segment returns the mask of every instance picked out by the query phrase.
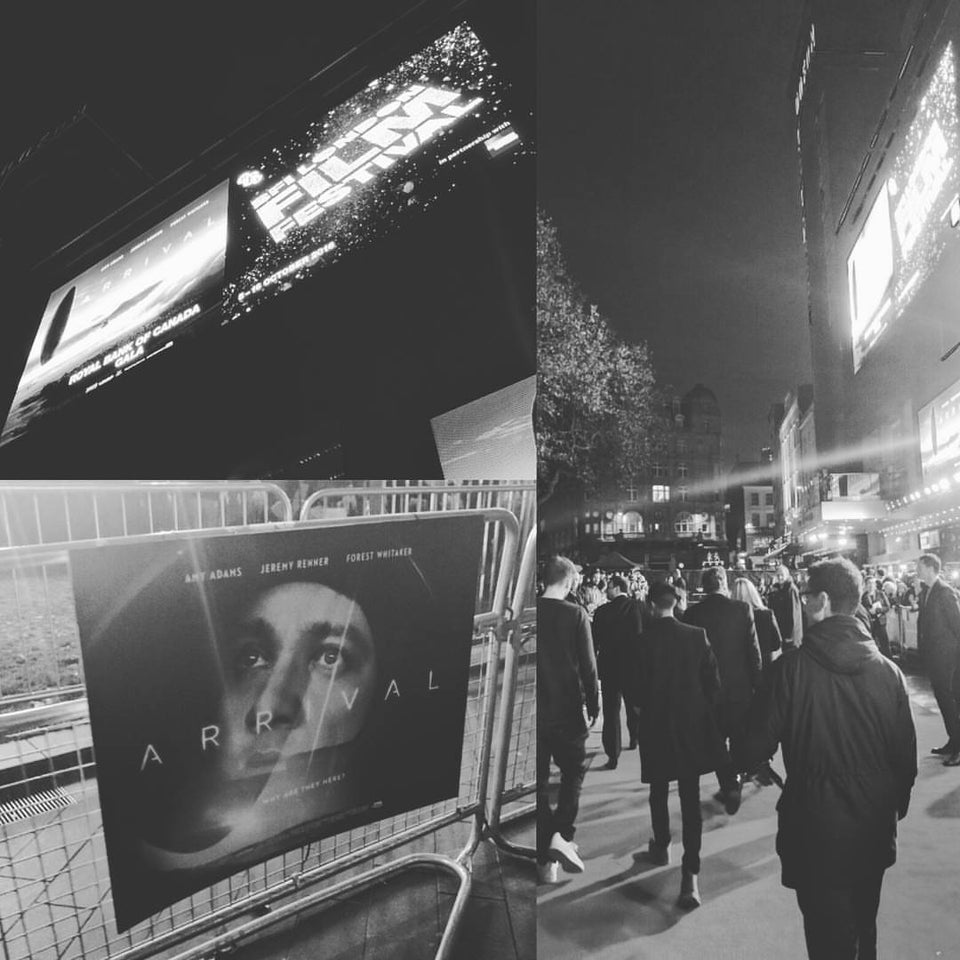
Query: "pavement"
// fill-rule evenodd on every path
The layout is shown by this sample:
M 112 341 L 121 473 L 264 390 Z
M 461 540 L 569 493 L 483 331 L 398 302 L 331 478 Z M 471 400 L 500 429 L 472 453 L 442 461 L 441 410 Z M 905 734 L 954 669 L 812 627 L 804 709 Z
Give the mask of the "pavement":
M 560 884 L 537 886 L 538 956 L 552 959 L 628 960 L 752 960 L 804 960 L 807 956 L 795 894 L 780 884 L 780 864 L 775 851 L 777 787 L 745 786 L 741 811 L 730 817 L 713 798 L 718 783 L 712 774 L 700 778 L 704 828 L 700 885 L 704 905 L 688 913 L 675 905 L 680 883 L 680 812 L 675 783 L 671 788 L 670 807 L 674 839 L 673 866 L 655 867 L 638 858 L 652 835 L 646 786 L 640 783 L 639 754 L 623 752 L 616 771 L 600 770 L 606 760 L 600 741 L 601 719 L 591 733 L 587 747 L 591 765 L 584 783 L 576 839 L 587 868 L 582 875 L 563 874 Z M 946 740 L 941 719 L 926 678 L 908 674 L 912 708 L 917 727 L 920 770 L 907 817 L 901 822 L 898 861 L 886 874 L 878 919 L 880 955 L 897 960 L 960 957 L 960 870 L 960 768 L 947 768 L 929 751 Z M 779 753 L 772 766 L 784 774 Z

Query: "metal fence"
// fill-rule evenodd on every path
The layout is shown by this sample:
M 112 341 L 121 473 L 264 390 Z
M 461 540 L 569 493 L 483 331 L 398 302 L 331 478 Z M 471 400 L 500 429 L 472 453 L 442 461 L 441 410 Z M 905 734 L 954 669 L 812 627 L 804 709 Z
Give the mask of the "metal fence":
M 523 572 L 531 583 L 518 589 L 517 555 L 521 525 L 533 530 L 533 485 L 476 490 L 449 488 L 416 494 L 391 487 L 323 490 L 302 505 L 300 525 L 319 528 L 389 520 L 400 523 L 452 512 L 480 513 L 485 517 L 482 573 L 479 579 L 459 793 L 456 798 L 331 837 L 249 868 L 172 906 L 123 934 L 116 934 L 96 785 L 96 770 L 86 706 L 69 575 L 67 545 L 85 541 L 162 537 L 193 529 L 198 537 L 225 530 L 285 529 L 293 522 L 287 495 L 273 484 L 202 484 L 22 485 L 0 489 L 7 541 L 0 551 L 0 573 L 11 585 L 0 598 L 0 642 L 19 652 L 0 661 L 0 779 L 0 943 L 4 960 L 27 958 L 136 958 L 152 956 L 202 957 L 314 903 L 415 866 L 445 870 L 459 879 L 459 889 L 437 957 L 447 957 L 470 887 L 469 865 L 490 816 L 499 817 L 501 794 L 509 798 L 522 794 L 533 766 L 535 722 L 530 664 L 510 667 L 512 719 L 497 726 L 496 707 L 505 640 L 524 620 L 508 614 L 511 594 L 532 595 L 532 571 Z M 342 880 L 347 871 L 445 825 L 467 819 L 473 822 L 470 841 L 456 856 L 410 855 Z M 265 916 L 249 919 L 267 902 L 314 885 L 316 890 Z M 487 801 L 495 728 L 506 743 L 497 747 L 497 797 Z M 500 776 L 500 764 L 514 761 L 510 776 Z M 536 624 L 522 623 L 529 644 Z M 32 508 L 32 521 L 20 516 Z

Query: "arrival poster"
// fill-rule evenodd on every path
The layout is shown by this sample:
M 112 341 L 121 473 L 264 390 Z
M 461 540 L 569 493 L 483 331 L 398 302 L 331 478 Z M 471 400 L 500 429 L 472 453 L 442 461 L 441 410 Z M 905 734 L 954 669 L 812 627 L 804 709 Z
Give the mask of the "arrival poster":
M 452 516 L 325 528 L 192 537 L 99 546 L 73 552 L 71 564 L 90 708 L 101 806 L 117 923 L 120 932 L 185 896 L 250 865 L 306 842 L 458 795 L 475 598 L 484 518 Z

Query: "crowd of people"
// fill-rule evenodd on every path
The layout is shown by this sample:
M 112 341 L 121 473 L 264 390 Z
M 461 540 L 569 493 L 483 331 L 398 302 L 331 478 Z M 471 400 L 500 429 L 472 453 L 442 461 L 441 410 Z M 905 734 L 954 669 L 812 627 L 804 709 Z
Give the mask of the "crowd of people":
M 702 827 L 700 776 L 715 773 L 719 789 L 714 797 L 732 817 L 739 810 L 745 778 L 782 787 L 777 844 L 784 885 L 796 891 L 810 958 L 868 958 L 876 956 L 876 920 L 884 871 L 896 861 L 897 822 L 906 815 L 917 770 L 916 734 L 904 677 L 891 655 L 885 615 L 896 604 L 918 610 L 918 648 L 943 717 L 948 742 L 934 750 L 947 766 L 960 766 L 960 595 L 945 581 L 937 555 L 920 556 L 914 576 L 863 575 L 848 559 L 826 559 L 798 573 L 781 566 L 774 576 L 755 579 L 719 567 L 703 570 L 694 596 L 680 571 L 651 584 L 637 571 L 586 574 L 565 557 L 553 557 L 544 565 L 538 609 L 538 861 L 542 882 L 558 882 L 560 871 L 583 872 L 585 861 L 574 839 L 580 792 L 587 767 L 586 744 L 589 731 L 603 711 L 602 743 L 608 771 L 619 765 L 624 718 L 629 749 L 639 748 L 642 782 L 648 785 L 652 836 L 641 854 L 651 865 L 670 865 L 672 852 L 668 804 L 669 783 L 677 782 L 683 826 L 679 905 L 689 910 L 702 902 L 698 881 Z M 560 791 L 554 807 L 548 791 L 552 761 L 560 769 Z M 786 772 L 785 783 L 770 764 L 779 749 Z

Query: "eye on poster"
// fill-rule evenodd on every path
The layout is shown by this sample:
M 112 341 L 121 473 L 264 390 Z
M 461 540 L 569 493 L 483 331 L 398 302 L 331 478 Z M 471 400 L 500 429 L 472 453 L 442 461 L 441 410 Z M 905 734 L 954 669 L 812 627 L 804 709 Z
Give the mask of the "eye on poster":
M 195 891 L 301 844 L 458 795 L 483 517 L 471 516 L 116 544 L 74 551 L 71 564 L 97 765 L 97 776 L 117 924 L 120 932 Z

